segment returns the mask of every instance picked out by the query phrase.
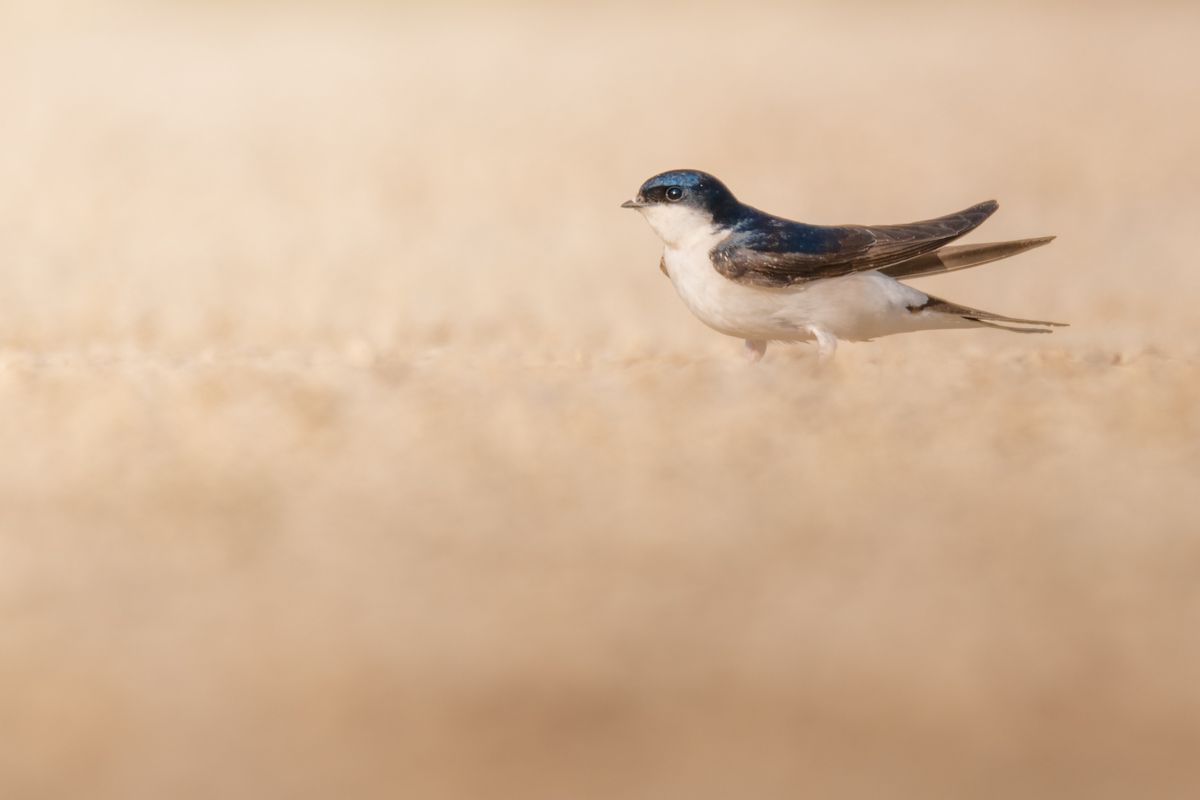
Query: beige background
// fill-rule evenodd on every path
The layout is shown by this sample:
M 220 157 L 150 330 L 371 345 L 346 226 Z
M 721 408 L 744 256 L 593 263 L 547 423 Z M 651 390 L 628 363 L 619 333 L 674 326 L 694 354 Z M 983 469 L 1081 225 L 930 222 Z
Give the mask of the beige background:
M 599 7 L 57 3 L 4 4 L 0 19 L 0 797 L 17 798 L 396 798 L 1193 797 L 1200 788 L 1200 315 L 1200 272 L 1193 257 L 1200 206 L 1200 13 L 1194 4 L 628 4 Z M 618 207 L 649 174 L 684 165 L 713 171 L 751 204 L 810 222 L 905 222 L 997 197 L 1002 208 L 974 241 L 1058 233 L 1055 244 L 1012 261 L 917 284 L 944 297 L 997 312 L 1073 323 L 1051 337 L 948 331 L 843 346 L 831 370 L 812 370 L 812 347 L 774 348 L 757 368 L 687 313 L 657 269 L 659 245 L 643 221 Z

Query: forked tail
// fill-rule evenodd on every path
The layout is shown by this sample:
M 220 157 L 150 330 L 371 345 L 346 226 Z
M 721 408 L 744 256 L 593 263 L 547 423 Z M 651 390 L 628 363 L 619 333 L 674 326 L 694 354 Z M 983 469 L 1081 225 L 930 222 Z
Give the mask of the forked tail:
M 1051 333 L 1050 327 L 1066 327 L 1067 323 L 1016 318 L 997 314 L 965 306 L 929 296 L 926 302 L 919 306 L 910 307 L 910 311 L 914 313 L 927 312 L 955 316 L 967 321 L 990 327 L 1021 333 Z M 1019 326 L 1040 326 L 1038 327 L 1015 327 Z

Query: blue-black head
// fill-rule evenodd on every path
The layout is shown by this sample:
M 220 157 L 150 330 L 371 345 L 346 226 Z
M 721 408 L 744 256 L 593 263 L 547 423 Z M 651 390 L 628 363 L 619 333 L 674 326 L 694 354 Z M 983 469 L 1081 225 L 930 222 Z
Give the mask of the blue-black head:
M 698 170 L 673 170 L 656 175 L 643 183 L 635 199 L 621 204 L 625 208 L 643 209 L 655 205 L 689 207 L 710 214 L 716 223 L 723 224 L 735 220 L 741 208 L 740 204 L 729 189 L 716 177 Z

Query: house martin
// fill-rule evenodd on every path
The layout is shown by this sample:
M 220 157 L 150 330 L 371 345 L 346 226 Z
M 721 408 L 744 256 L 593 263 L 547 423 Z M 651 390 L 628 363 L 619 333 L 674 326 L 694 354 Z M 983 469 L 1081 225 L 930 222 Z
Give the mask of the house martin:
M 1063 323 L 1009 317 L 948 302 L 901 283 L 897 280 L 946 273 L 1006 258 L 1050 242 L 1053 236 L 983 244 L 947 246 L 980 225 L 999 207 L 995 201 L 983 202 L 959 212 L 925 221 L 899 225 L 813 225 L 773 216 L 739 202 L 728 188 L 714 176 L 695 170 L 675 170 L 656 175 L 641 185 L 636 197 L 621 206 L 638 210 L 666 245 L 659 265 L 689 309 L 710 328 L 744 340 L 748 359 L 761 360 L 770 341 L 816 341 L 821 362 L 833 357 L 839 339 L 864 342 L 885 335 L 931 329 L 989 327 L 1024 333 L 1045 333 Z

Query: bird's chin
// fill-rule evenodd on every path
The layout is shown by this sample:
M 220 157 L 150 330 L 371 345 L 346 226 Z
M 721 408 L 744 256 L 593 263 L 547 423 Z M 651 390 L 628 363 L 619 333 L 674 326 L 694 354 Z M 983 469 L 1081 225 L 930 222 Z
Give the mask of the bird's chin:
M 654 231 L 670 247 L 708 235 L 713 228 L 713 220 L 711 214 L 693 207 L 677 204 L 648 204 L 638 209 Z

